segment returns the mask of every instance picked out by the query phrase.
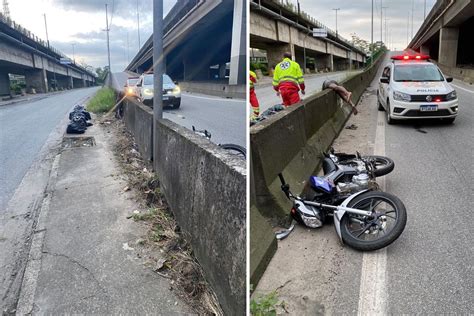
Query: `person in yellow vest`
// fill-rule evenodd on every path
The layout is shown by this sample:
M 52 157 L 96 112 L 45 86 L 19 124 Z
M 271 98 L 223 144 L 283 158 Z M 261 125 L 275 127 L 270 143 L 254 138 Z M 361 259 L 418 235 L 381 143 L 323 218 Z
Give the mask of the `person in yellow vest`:
M 305 87 L 303 75 L 299 64 L 291 60 L 291 54 L 287 52 L 283 54 L 283 59 L 275 68 L 273 79 L 273 87 L 277 94 L 277 95 L 281 95 L 283 101 L 283 105 L 287 107 L 299 102 L 301 100 L 299 94 L 299 90 L 304 96 L 305 92 Z
M 252 111 L 250 120 L 254 120 L 257 119 L 259 115 L 259 103 L 256 95 L 254 86 L 257 81 L 257 75 L 251 69 L 250 72 L 250 89 L 249 98 L 251 106 Z

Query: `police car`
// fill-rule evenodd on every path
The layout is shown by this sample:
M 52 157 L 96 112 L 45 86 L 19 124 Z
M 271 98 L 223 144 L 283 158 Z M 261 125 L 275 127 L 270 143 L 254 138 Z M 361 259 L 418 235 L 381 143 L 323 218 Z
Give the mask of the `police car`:
M 395 120 L 408 119 L 431 119 L 433 118 L 442 119 L 450 123 L 453 123 L 458 113 L 458 101 L 456 92 L 449 83 L 454 79 L 445 77 L 436 65 L 428 61 L 429 56 L 425 55 L 406 55 L 396 55 L 391 57 L 392 61 L 384 68 L 377 92 L 378 108 L 381 111 L 386 110 L 386 120 L 388 124 L 393 124 Z

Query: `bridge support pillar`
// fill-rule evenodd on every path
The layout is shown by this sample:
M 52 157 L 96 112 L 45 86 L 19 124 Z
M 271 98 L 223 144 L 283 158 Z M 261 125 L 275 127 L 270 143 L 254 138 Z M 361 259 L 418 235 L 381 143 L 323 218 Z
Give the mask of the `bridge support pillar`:
M 293 57 L 293 61 L 295 58 L 295 54 L 294 45 L 292 44 L 285 44 L 281 45 L 276 44 L 269 46 L 267 50 L 267 58 L 269 67 L 274 68 L 278 63 L 282 61 L 283 57 L 284 52 L 290 52 Z M 303 67 L 303 64 L 299 66 Z
M 444 27 L 440 29 L 439 50 L 439 63 L 451 67 L 455 67 L 457 62 L 457 55 L 459 32 L 459 28 L 454 28 Z
M 41 93 L 47 93 L 48 91 L 48 85 L 47 74 L 45 69 L 41 69 L 39 70 L 32 70 L 26 71 L 25 76 L 26 83 L 27 89 L 31 89 L 34 88 L 36 92 Z
M 0 95 L 10 95 L 11 91 L 10 90 L 10 82 L 8 73 L 0 73 Z
M 69 76 L 68 79 L 68 89 L 73 89 L 74 87 L 74 81 L 72 76 Z
M 229 85 L 245 84 L 247 79 L 246 64 L 247 57 L 246 40 L 246 5 L 247 1 L 243 0 L 234 0 L 233 22 L 232 31 L 231 57 L 230 62 Z
M 335 71 L 334 70 L 334 59 L 333 54 L 329 54 L 328 56 L 327 54 L 326 61 L 326 66 L 329 70 L 331 72 Z
M 420 48 L 420 53 L 426 55 L 430 55 L 430 50 L 428 46 L 422 45 Z

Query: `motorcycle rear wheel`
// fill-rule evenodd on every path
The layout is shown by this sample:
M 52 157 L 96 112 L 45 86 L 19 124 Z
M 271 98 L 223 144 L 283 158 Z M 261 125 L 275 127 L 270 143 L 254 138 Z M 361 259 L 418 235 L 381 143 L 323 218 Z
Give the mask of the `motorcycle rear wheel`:
M 363 159 L 370 159 L 375 160 L 375 164 L 376 170 L 375 168 L 374 175 L 377 177 L 383 176 L 388 174 L 394 170 L 395 165 L 393 160 L 387 157 L 383 156 L 369 155 L 371 156 L 362 156 Z M 346 161 L 342 160 L 338 163 L 345 165 L 357 165 L 357 163 L 353 162 L 354 158 L 351 159 Z
M 373 216 L 362 216 L 346 212 L 342 219 L 340 228 L 343 242 L 352 248 L 363 251 L 371 251 L 380 249 L 389 245 L 395 241 L 401 234 L 406 226 L 407 216 L 406 209 L 402 201 L 395 196 L 386 192 L 372 191 L 360 195 L 349 202 L 348 207 L 365 210 L 369 210 L 373 212 Z

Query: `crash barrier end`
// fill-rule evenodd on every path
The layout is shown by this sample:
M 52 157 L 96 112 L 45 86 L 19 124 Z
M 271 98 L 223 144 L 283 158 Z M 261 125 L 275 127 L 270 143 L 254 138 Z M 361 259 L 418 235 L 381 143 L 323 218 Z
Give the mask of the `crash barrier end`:
M 198 93 L 226 98 L 246 99 L 246 85 L 231 85 L 222 83 L 208 82 L 188 82 L 184 81 L 178 83 L 182 91 Z
M 246 179 L 246 161 L 231 154 L 197 134 L 168 120 L 160 120 L 156 126 L 156 139 L 154 155 L 154 167 L 160 180 L 162 189 L 178 223 L 189 239 L 196 257 L 203 268 L 206 278 L 214 290 L 226 315 L 245 315 L 246 301 Z
M 272 228 L 265 218 L 260 213 L 258 209 L 253 205 L 250 210 L 250 222 L 252 223 L 250 229 L 250 234 L 252 237 L 250 240 L 251 247 L 250 260 L 250 284 L 257 284 L 264 272 L 266 267 L 270 261 L 277 249 L 277 242 L 274 236 Z
M 282 191 L 278 174 L 283 172 L 286 182 L 290 184 L 293 192 L 302 192 L 310 174 L 316 174 L 320 167 L 322 153 L 327 150 L 343 128 L 351 113 L 351 108 L 343 103 L 333 90 L 327 89 L 308 97 L 303 101 L 278 113 L 255 125 L 250 129 L 251 163 L 253 173 L 251 179 L 251 192 L 254 192 L 256 205 L 255 210 L 271 220 L 280 221 L 289 214 L 291 204 Z M 363 72 L 352 77 L 340 83 L 352 93 L 352 99 L 356 103 L 372 80 L 384 56 L 381 56 L 373 65 Z M 275 238 L 273 232 L 263 229 L 259 234 L 265 234 L 265 238 L 260 235 L 255 243 L 251 243 L 251 271 L 266 268 L 269 259 L 257 254 L 264 253 L 271 253 L 271 244 L 264 243 L 256 245 L 257 241 Z M 260 227 L 259 221 L 251 221 L 250 232 L 258 231 Z M 256 273 L 252 282 L 256 285 L 262 273 Z M 258 256 L 252 258 L 254 251 Z M 251 233 L 251 241 L 255 238 Z

